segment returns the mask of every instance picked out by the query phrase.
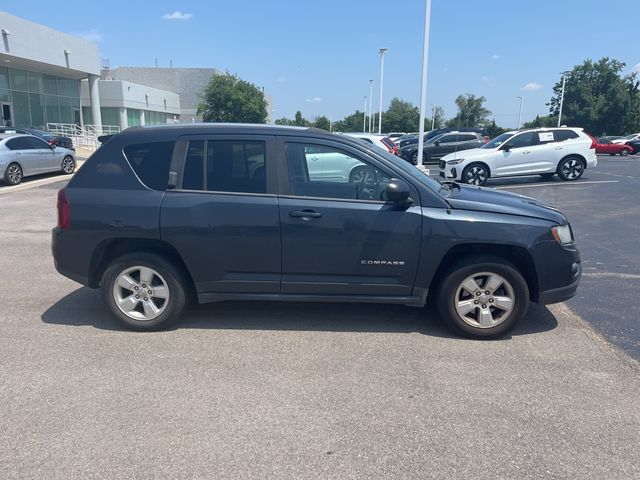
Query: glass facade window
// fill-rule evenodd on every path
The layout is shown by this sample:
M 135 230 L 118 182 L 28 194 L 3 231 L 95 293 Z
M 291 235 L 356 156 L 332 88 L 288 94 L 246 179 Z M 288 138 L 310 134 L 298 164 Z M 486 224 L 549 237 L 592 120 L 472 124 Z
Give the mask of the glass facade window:
M 129 127 L 134 126 L 138 126 L 141 124 L 140 121 L 140 110 L 134 109 L 127 109 L 127 115 L 128 125 Z
M 112 107 L 101 107 L 101 112 L 102 126 L 119 126 L 119 115 L 118 108 Z M 91 117 L 84 117 L 85 123 L 92 123 L 86 120 Z M 89 115 L 91 111 L 89 107 Z M 85 115 L 84 110 L 82 115 Z
M 8 121 L 15 127 L 27 127 L 46 128 L 47 123 L 77 123 L 79 119 L 80 97 L 80 81 L 45 74 L 6 67 L 0 67 L 0 101 L 12 105 L 13 118 Z M 7 123 L 7 120 L 1 119 L 0 121 Z

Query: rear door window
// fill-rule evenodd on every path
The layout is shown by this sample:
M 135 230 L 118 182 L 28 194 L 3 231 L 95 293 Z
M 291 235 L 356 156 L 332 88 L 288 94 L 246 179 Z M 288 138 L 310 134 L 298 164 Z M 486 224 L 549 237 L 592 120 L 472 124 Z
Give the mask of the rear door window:
M 575 132 L 571 130 L 555 130 L 554 133 L 555 141 L 558 142 L 579 138 L 578 134 Z
M 155 190 L 165 190 L 167 186 L 169 168 L 173 152 L 174 142 L 170 141 L 167 142 L 154 142 L 128 145 L 124 149 L 124 154 L 135 172 L 141 181 L 148 187 Z

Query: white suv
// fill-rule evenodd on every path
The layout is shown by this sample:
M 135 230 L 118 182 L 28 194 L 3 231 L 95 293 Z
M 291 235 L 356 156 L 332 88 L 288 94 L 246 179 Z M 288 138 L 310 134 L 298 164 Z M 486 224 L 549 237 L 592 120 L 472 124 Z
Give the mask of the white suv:
M 547 179 L 556 174 L 563 180 L 569 181 L 579 179 L 587 167 L 595 167 L 597 163 L 595 140 L 579 128 L 543 128 L 506 132 L 479 148 L 457 152 L 444 156 L 439 163 L 441 177 L 476 185 L 483 185 L 488 178 L 527 175 L 541 175 Z

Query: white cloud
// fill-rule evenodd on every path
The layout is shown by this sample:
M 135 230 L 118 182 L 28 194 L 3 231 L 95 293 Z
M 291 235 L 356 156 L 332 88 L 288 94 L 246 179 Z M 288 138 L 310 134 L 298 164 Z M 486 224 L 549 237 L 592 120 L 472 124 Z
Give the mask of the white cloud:
M 522 91 L 535 91 L 540 89 L 544 86 L 536 82 L 530 82 L 521 88 Z
M 278 83 L 282 83 L 286 81 L 288 79 L 284 76 L 280 76 L 276 78 L 276 82 Z
M 322 98 L 320 97 L 311 97 L 313 98 L 308 98 L 304 100 L 307 102 L 322 102 Z
M 96 29 L 93 29 L 86 31 L 72 34 L 81 38 L 82 38 L 87 41 L 96 43 L 101 41 L 103 37 L 103 34 L 101 33 Z
M 494 54 L 490 57 L 494 60 L 496 60 L 500 58 L 500 55 L 498 54 Z
M 175 11 L 172 13 L 168 13 L 162 16 L 162 19 L 169 20 L 188 20 L 192 18 L 194 14 L 188 13 L 184 13 L 180 11 Z
M 489 76 L 485 75 L 481 77 L 481 80 L 486 83 L 487 83 L 491 80 Z

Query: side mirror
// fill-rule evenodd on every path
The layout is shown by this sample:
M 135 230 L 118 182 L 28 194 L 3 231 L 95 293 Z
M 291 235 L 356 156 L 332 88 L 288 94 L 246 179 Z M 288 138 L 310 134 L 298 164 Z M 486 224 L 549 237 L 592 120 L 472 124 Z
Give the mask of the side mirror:
M 56 145 L 54 144 L 49 144 L 49 148 L 52 150 L 54 150 L 56 147 Z
M 396 178 L 392 178 L 387 185 L 385 190 L 386 198 L 388 201 L 396 203 L 413 203 L 413 201 L 410 197 L 411 192 L 408 184 L 403 180 Z
M 505 144 L 502 149 L 507 152 L 511 150 L 513 147 L 513 145 L 511 144 Z

